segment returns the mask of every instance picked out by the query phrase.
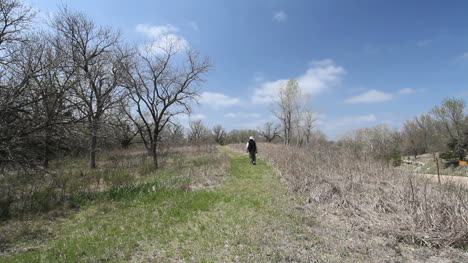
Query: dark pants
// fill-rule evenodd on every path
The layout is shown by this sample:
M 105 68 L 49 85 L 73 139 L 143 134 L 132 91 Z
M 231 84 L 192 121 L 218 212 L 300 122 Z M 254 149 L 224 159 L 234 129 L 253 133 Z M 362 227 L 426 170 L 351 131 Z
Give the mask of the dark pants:
M 249 152 L 249 156 L 250 158 L 251 164 L 256 164 L 256 153 L 254 152 Z

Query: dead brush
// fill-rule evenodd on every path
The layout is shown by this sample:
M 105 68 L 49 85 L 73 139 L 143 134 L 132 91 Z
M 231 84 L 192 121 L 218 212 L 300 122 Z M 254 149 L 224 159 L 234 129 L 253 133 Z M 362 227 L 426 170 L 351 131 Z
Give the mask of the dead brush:
M 286 180 L 289 188 L 303 196 L 307 201 L 317 204 L 317 208 L 324 213 L 333 212 L 358 230 L 364 230 L 384 236 L 392 236 L 398 240 L 433 247 L 449 246 L 457 248 L 468 248 L 468 190 L 463 186 L 450 183 L 439 185 L 429 180 L 392 167 L 388 167 L 385 163 L 373 160 L 368 157 L 360 158 L 356 155 L 337 148 L 326 148 L 310 150 L 281 145 L 261 143 L 259 147 L 259 154 L 277 168 L 277 169 Z M 238 144 L 230 146 L 239 151 L 244 151 L 244 145 Z

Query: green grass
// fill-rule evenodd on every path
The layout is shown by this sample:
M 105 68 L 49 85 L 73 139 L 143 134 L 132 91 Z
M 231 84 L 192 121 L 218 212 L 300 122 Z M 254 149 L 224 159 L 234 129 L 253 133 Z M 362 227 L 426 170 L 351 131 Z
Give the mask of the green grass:
M 229 153 L 231 164 L 230 173 L 215 190 L 205 190 L 187 191 L 182 186 L 188 183 L 176 178 L 177 170 L 154 173 L 152 178 L 140 183 L 123 185 L 105 192 L 91 201 L 87 202 L 78 213 L 60 221 L 51 227 L 52 237 L 37 244 L 33 242 L 22 244 L 26 247 L 31 246 L 28 252 L 19 252 L 8 258 L 0 258 L 2 262 L 154 262 L 178 261 L 199 262 L 265 262 L 290 260 L 303 261 L 312 261 L 313 255 L 309 249 L 316 241 L 305 226 L 314 224 L 313 220 L 305 217 L 293 209 L 294 201 L 280 181 L 280 177 L 261 159 L 256 166 L 249 165 L 248 155 L 231 152 L 225 148 L 221 148 Z M 195 165 L 202 165 L 210 160 L 194 161 Z

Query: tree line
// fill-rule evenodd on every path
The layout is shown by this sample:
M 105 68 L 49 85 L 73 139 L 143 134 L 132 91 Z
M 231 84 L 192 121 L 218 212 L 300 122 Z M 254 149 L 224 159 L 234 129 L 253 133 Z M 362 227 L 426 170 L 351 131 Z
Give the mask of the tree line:
M 354 152 L 358 156 L 369 154 L 387 160 L 403 155 L 416 157 L 421 154 L 430 153 L 436 158 L 436 152 L 442 158 L 449 160 L 461 161 L 464 160 L 468 151 L 468 116 L 466 113 L 466 104 L 464 100 L 460 98 L 448 98 L 443 100 L 441 104 L 434 107 L 428 112 L 405 121 L 400 129 L 392 129 L 385 125 L 379 125 L 374 127 L 355 130 L 342 134 L 338 140 L 339 144 Z
M 16 166 L 33 166 L 40 162 L 45 169 L 55 156 L 87 153 L 89 157 L 89 167 L 95 168 L 98 148 L 117 143 L 126 148 L 137 136 L 152 156 L 154 165 L 158 166 L 158 148 L 161 143 L 164 130 L 176 127 L 172 124 L 176 115 L 190 113 L 193 104 L 199 97 L 198 89 L 203 81 L 203 76 L 213 67 L 208 58 L 202 56 L 195 50 L 182 47 L 168 37 L 162 45 L 151 43 L 144 48 L 128 45 L 119 31 L 109 26 L 98 25 L 83 13 L 62 6 L 45 24 L 37 28 L 34 10 L 19 0 L 0 1 L 0 167 Z
M 435 159 L 437 155 L 447 160 L 458 161 L 464 160 L 468 150 L 468 114 L 466 114 L 466 102 L 460 98 L 447 98 L 427 112 L 404 122 L 401 128 L 393 129 L 384 124 L 368 128 L 364 128 L 346 132 L 340 136 L 336 142 L 329 142 L 321 131 L 317 129 L 315 124 L 319 117 L 318 113 L 313 112 L 308 102 L 309 98 L 303 94 L 296 79 L 290 79 L 279 89 L 278 100 L 271 105 L 271 111 L 277 119 L 279 123 L 268 122 L 259 128 L 259 134 L 268 142 L 281 140 L 286 145 L 292 144 L 299 147 L 306 146 L 313 147 L 319 145 L 337 146 L 351 151 L 357 156 L 363 157 L 370 156 L 378 159 L 390 161 L 391 159 L 400 160 L 402 155 L 416 157 L 425 153 L 432 153 Z
M 0 169 L 12 166 L 30 167 L 38 165 L 47 169 L 50 161 L 59 156 L 88 154 L 89 168 L 95 168 L 99 149 L 107 147 L 127 147 L 134 142 L 142 142 L 152 159 L 154 166 L 158 167 L 158 150 L 171 144 L 193 143 L 216 143 L 221 144 L 245 142 L 250 135 L 268 142 L 280 142 L 301 147 L 327 142 L 325 135 L 316 128 L 317 115 L 308 104 L 309 99 L 301 90 L 297 81 L 293 78 L 280 88 L 277 101 L 271 105 L 271 111 L 278 123 L 267 122 L 256 129 L 226 131 L 220 124 L 208 129 L 201 120 L 190 122 L 187 130 L 176 120 L 177 115 L 191 113 L 192 107 L 199 97 L 199 88 L 212 65 L 207 57 L 202 56 L 195 50 L 182 47 L 169 38 L 161 45 L 156 46 L 156 42 L 145 45 L 133 46 L 127 43 L 119 31 L 111 27 L 97 24 L 83 13 L 62 6 L 44 25 L 37 26 L 34 10 L 19 0 L 0 1 Z M 467 152 L 468 144 L 467 118 L 464 100 L 452 98 L 444 101 L 429 112 L 406 121 L 400 130 L 391 129 L 384 125 L 347 132 L 339 138 L 338 143 L 356 152 L 365 152 L 386 159 L 395 154 L 418 155 L 423 153 L 444 151 L 444 155 L 463 160 Z
M 98 24 L 84 14 L 63 6 L 44 24 L 38 23 L 33 9 L 20 0 L 7 0 L 0 3 L 0 167 L 37 167 L 48 168 L 50 161 L 60 156 L 76 156 L 87 154 L 90 168 L 96 168 L 99 149 L 118 146 L 124 148 L 135 142 L 142 142 L 157 168 L 159 149 L 171 144 L 192 143 L 234 143 L 247 141 L 250 135 L 268 142 L 282 140 L 288 144 L 293 141 L 299 146 L 311 143 L 316 138 L 325 139 L 324 135 L 312 129 L 316 117 L 309 109 L 296 81 L 291 79 L 280 93 L 281 102 L 272 110 L 281 123 L 268 122 L 256 129 L 239 129 L 228 132 L 219 124 L 210 129 L 200 121 L 190 122 L 187 130 L 176 120 L 177 115 L 191 113 L 192 107 L 199 97 L 199 87 L 204 81 L 203 76 L 213 67 L 208 58 L 201 55 L 195 50 L 179 46 L 176 41 L 168 37 L 164 41 L 135 46 L 128 44 L 120 32 L 112 27 Z

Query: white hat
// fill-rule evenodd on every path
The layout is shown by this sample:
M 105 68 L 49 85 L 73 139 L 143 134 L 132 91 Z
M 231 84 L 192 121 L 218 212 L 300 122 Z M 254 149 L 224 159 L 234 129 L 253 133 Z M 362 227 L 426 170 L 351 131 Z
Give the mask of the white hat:
M 254 140 L 254 137 L 252 136 L 249 137 L 250 140 Z

